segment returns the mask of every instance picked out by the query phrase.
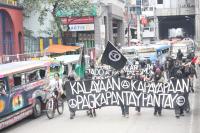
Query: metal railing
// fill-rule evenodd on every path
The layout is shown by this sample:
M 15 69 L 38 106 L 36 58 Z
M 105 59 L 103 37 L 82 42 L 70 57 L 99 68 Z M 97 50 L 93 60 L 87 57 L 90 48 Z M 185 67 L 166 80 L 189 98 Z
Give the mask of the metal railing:
M 34 53 L 39 51 L 40 50 L 39 45 L 39 38 L 31 37 L 29 37 L 25 36 L 24 39 L 24 52 L 27 53 Z
M 4 55 L 0 56 L 0 64 L 3 64 L 12 62 L 23 61 L 32 60 L 34 58 L 39 58 L 44 56 L 48 54 L 46 53 L 37 52 L 33 53 L 27 53 L 23 54 L 9 55 Z
M 14 6 L 17 6 L 18 5 L 17 0 L 0 0 L 0 3 L 6 4 Z

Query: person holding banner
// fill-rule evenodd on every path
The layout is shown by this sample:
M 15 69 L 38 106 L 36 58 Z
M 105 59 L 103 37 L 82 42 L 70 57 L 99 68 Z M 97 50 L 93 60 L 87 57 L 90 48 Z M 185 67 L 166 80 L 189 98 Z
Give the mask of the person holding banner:
M 183 67 L 179 64 L 179 60 L 178 59 L 175 63 L 175 65 L 173 69 L 172 70 L 173 73 L 171 79 L 175 78 L 176 79 L 180 79 L 184 78 L 184 73 L 183 75 L 184 71 Z M 184 112 L 185 106 L 181 106 L 176 103 L 178 102 L 174 102 L 174 104 L 175 114 L 176 118 L 180 118 L 180 116 L 184 116 Z M 179 93 L 179 98 L 180 96 L 184 96 L 185 99 L 186 97 L 186 103 L 184 105 L 188 104 L 187 103 L 187 97 L 185 95 L 187 94 Z
M 126 104 L 126 98 L 124 102 L 125 102 L 124 104 L 120 101 L 119 100 L 121 109 L 122 113 L 122 116 L 128 118 L 129 116 L 129 106 L 127 105 Z M 126 77 L 126 72 L 123 70 L 121 70 L 118 74 L 119 77 Z
M 160 82 L 162 82 L 163 83 L 164 81 L 164 77 L 162 71 L 161 72 L 160 67 L 157 67 L 155 71 L 154 78 L 155 85 L 156 84 Z M 160 117 L 162 113 L 162 106 L 160 105 L 155 104 L 154 110 L 154 114 L 156 117 L 157 113 Z M 157 98 L 159 95 L 160 94 L 156 94 Z
M 136 69 L 135 74 L 133 77 L 134 80 L 142 80 L 141 77 L 140 72 L 141 71 L 137 70 Z M 137 107 L 135 107 L 135 111 L 140 112 L 141 111 L 141 107 L 139 106 Z M 140 93 L 139 91 L 138 93 Z
M 96 117 L 96 113 L 95 108 L 90 108 L 90 109 L 86 111 L 88 112 L 86 112 L 89 117 Z M 85 75 L 85 80 L 92 80 L 92 75 L 87 69 Z M 91 99 L 90 98 L 90 100 L 91 100 Z M 93 100 L 93 99 L 92 98 L 92 100 Z
M 74 119 L 75 115 L 75 111 L 77 111 L 75 109 L 70 107 L 71 106 L 67 106 L 69 107 L 70 115 L 70 119 Z M 71 72 L 68 77 L 68 80 L 72 82 L 76 81 L 75 80 L 75 77 L 73 72 Z M 68 89 L 70 88 L 65 88 Z M 66 93 L 66 95 L 67 95 L 67 94 Z

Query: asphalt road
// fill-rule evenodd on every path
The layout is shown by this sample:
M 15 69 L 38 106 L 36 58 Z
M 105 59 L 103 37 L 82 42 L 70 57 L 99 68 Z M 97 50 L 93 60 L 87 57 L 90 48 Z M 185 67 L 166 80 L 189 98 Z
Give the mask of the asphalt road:
M 80 111 L 76 113 L 75 119 L 71 120 L 69 118 L 69 112 L 66 108 L 68 108 L 65 106 L 65 110 L 64 114 L 59 116 L 58 113 L 54 119 L 50 120 L 44 115 L 37 119 L 30 119 L 28 118 L 0 132 L 3 133 L 61 133 L 65 132 L 74 133 L 112 133 L 110 132 L 119 133 L 136 133 L 134 132 L 141 133 L 200 133 L 200 127 L 199 129 L 200 121 L 200 85 L 196 82 L 199 82 L 199 79 L 195 82 L 197 83 L 195 89 L 196 89 L 195 93 L 190 94 L 191 109 L 191 113 L 187 114 L 179 119 L 175 118 L 174 110 L 163 110 L 161 117 L 153 115 L 153 108 L 142 108 L 141 113 L 136 112 L 134 108 L 130 108 L 130 113 L 129 118 L 125 118 L 121 116 L 120 107 L 107 107 L 97 110 L 97 117 L 91 118 L 87 116 L 85 111 Z

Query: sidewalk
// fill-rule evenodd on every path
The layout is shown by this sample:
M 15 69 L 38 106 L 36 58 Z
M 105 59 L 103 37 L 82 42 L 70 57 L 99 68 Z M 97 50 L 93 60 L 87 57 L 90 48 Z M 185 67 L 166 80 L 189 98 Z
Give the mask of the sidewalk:
M 200 126 L 199 128 L 200 120 L 200 86 L 199 81 L 200 81 L 199 79 L 200 75 L 200 71 L 197 70 L 198 78 L 194 80 L 195 84 L 195 93 L 191 94 L 194 95 L 193 98 L 194 103 L 191 103 L 192 108 L 191 113 L 192 113 L 191 120 L 191 124 L 190 122 L 191 126 L 190 133 L 200 133 Z M 198 54 L 200 55 L 199 51 Z

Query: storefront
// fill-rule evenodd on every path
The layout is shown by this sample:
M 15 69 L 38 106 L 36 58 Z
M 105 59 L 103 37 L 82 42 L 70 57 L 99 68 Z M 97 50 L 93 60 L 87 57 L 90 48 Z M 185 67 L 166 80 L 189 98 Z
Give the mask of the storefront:
M 72 45 L 79 45 L 84 44 L 84 45 L 86 48 L 86 54 L 91 55 L 92 55 L 91 59 L 93 59 L 95 55 L 94 52 L 95 47 L 94 34 L 95 34 L 94 29 L 94 17 L 90 16 L 92 17 L 85 17 L 75 18 L 77 17 L 67 18 L 64 17 L 60 20 L 62 20 L 63 28 L 65 32 L 65 35 L 66 43 Z M 67 30 L 68 27 L 68 32 Z

